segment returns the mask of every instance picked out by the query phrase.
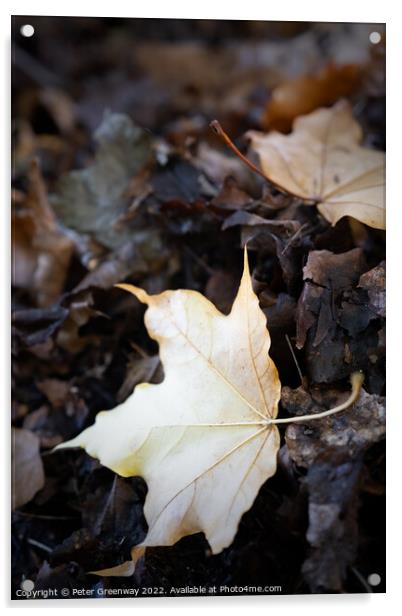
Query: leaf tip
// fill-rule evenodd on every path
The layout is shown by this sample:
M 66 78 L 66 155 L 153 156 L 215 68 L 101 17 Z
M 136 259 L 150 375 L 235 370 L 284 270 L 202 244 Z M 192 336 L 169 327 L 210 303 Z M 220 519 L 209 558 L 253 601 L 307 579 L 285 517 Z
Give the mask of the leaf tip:
M 250 274 L 249 268 L 248 251 L 247 247 L 247 243 L 245 243 L 244 248 L 244 259 L 243 272 L 248 272 L 246 273 Z
M 241 283 L 248 283 L 252 288 L 251 275 L 249 265 L 248 251 L 247 246 L 247 242 L 244 247 L 243 267 L 243 271 Z
M 132 561 L 125 561 L 125 562 L 117 566 L 95 571 L 88 571 L 88 574 L 95 575 L 102 577 L 130 577 L 134 574 L 135 568 L 135 563 Z
M 112 286 L 126 291 L 134 295 L 137 299 L 143 303 L 150 304 L 150 297 L 146 291 L 140 288 L 130 284 L 124 283 L 119 283 Z
M 81 448 L 85 448 L 86 445 L 81 437 L 84 432 L 81 432 L 79 435 L 74 438 L 64 442 L 58 444 L 50 450 L 49 454 L 50 453 L 52 454 L 63 449 L 76 448 L 80 447 Z

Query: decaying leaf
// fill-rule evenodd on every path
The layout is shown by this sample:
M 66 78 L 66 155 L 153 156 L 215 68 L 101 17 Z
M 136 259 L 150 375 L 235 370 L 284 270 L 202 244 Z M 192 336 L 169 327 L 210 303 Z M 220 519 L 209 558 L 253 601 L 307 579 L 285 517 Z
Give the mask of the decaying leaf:
M 188 290 L 167 291 L 151 296 L 141 289 L 130 285 L 119 285 L 148 305 L 145 321 L 149 333 L 159 344 L 165 379 L 159 384 L 141 383 L 124 403 L 111 411 L 98 414 L 95 424 L 61 447 L 82 447 L 103 464 L 122 476 L 140 475 L 147 481 L 148 489 L 144 512 L 149 528 L 146 539 L 131 552 L 134 562 L 147 546 L 170 546 L 186 535 L 204 532 L 213 552 L 218 553 L 232 542 L 242 514 L 251 507 L 260 487 L 276 471 L 276 456 L 279 446 L 279 432 L 269 420 L 276 417 L 280 390 L 280 384 L 276 368 L 268 354 L 270 339 L 264 315 L 253 290 L 245 251 L 244 273 L 229 316 L 222 315 L 210 301 L 197 292 Z
M 359 281 L 359 286 L 367 291 L 370 303 L 369 306 L 377 316 L 385 317 L 385 306 L 386 302 L 385 283 L 385 261 L 382 261 L 378 266 L 362 275 Z
M 342 592 L 348 568 L 355 562 L 358 545 L 358 518 L 356 514 L 359 486 L 367 489 L 370 480 L 363 465 L 364 456 L 373 445 L 385 438 L 385 399 L 381 396 L 368 393 L 363 389 L 358 400 L 348 415 L 347 422 L 340 416 L 328 417 L 321 422 L 311 424 L 311 429 L 302 424 L 291 424 L 286 431 L 285 440 L 290 459 L 299 467 L 306 469 L 306 475 L 303 481 L 308 494 L 308 527 L 306 538 L 311 547 L 301 571 L 313 592 Z M 338 403 L 345 395 L 336 390 L 322 390 L 313 386 L 309 392 L 300 387 L 296 391 L 284 386 L 281 399 L 282 406 L 292 415 L 304 409 L 312 412 L 319 411 L 324 406 Z
M 44 487 L 45 478 L 42 460 L 39 452 L 40 442 L 38 437 L 31 431 L 17 428 L 13 428 L 12 433 L 12 450 L 13 458 L 12 462 L 13 476 L 12 487 L 13 485 L 12 500 L 13 509 L 20 507 L 29 502 L 40 489 Z
M 13 285 L 30 290 L 36 297 L 39 307 L 50 307 L 59 296 L 64 286 L 68 270 L 74 250 L 73 242 L 63 231 L 59 225 L 49 202 L 46 187 L 41 172 L 38 161 L 34 159 L 30 163 L 29 176 L 29 191 L 23 201 L 23 207 L 14 210 L 12 218 L 13 259 L 12 277 Z
M 275 183 L 287 191 L 305 201 L 315 203 L 323 216 L 333 225 L 344 216 L 351 216 L 372 227 L 380 229 L 385 229 L 385 197 L 384 193 L 385 171 L 385 153 L 360 146 L 363 131 L 353 117 L 350 105 L 345 101 L 340 101 L 331 108 L 321 108 L 305 116 L 298 117 L 293 124 L 293 132 L 289 135 L 284 135 L 274 131 L 267 134 L 252 131 L 248 133 L 252 147 L 258 153 L 264 174 Z
M 94 237 L 106 247 L 115 248 L 131 238 L 132 234 L 129 229 L 116 229 L 116 224 L 120 216 L 126 212 L 127 205 L 125 194 L 133 177 L 150 158 L 149 136 L 141 129 L 133 124 L 127 115 L 115 113 L 106 113 L 101 124 L 95 132 L 94 137 L 98 145 L 96 156 L 93 164 L 85 169 L 71 172 L 63 177 L 59 183 L 57 194 L 52 197 L 52 204 L 58 216 L 66 226 Z
M 316 74 L 307 74 L 284 82 L 275 88 L 266 110 L 264 125 L 268 128 L 285 132 L 291 129 L 292 122 L 297 116 L 307 114 L 321 106 L 329 105 L 335 103 L 339 98 L 351 95 L 357 88 L 361 81 L 362 69 L 356 64 L 330 64 Z

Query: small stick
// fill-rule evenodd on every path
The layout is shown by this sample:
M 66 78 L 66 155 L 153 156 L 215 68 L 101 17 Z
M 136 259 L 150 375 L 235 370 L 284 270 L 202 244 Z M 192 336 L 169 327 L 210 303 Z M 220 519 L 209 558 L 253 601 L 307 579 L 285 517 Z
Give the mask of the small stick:
M 300 226 L 298 230 L 292 235 L 286 243 L 286 244 L 281 254 L 284 255 L 285 253 L 293 242 L 301 233 L 303 229 L 305 229 L 308 224 L 309 223 L 304 223 L 304 224 Z
M 38 519 L 49 520 L 77 520 L 77 517 L 71 516 L 55 516 L 49 515 L 33 514 L 16 510 L 16 511 L 13 512 L 13 515 L 17 515 L 25 517 Z
M 273 419 L 268 423 L 277 424 L 282 424 L 300 422 L 308 421 L 314 419 L 319 419 L 339 412 L 349 407 L 358 399 L 364 379 L 364 376 L 362 372 L 356 372 L 351 375 L 352 392 L 348 399 L 343 403 L 331 409 L 316 414 L 312 414 L 281 419 Z
M 296 366 L 297 372 L 298 372 L 302 387 L 303 386 L 304 387 L 306 383 L 306 380 L 302 373 L 297 359 L 295 353 L 288 335 L 286 334 L 285 333 L 285 338 L 289 347 L 292 357 Z
M 360 573 L 355 567 L 351 567 L 352 572 L 353 572 L 364 588 L 367 593 L 371 593 L 373 592 L 371 588 L 364 578 Z
M 52 553 L 53 550 L 44 544 L 34 539 L 28 538 L 27 541 L 30 544 L 41 549 L 46 552 L 51 553 Z
M 216 273 L 216 271 L 212 268 L 199 257 L 191 248 L 186 245 L 184 245 L 184 249 L 197 264 L 201 267 L 210 275 L 212 275 Z
M 223 129 L 218 120 L 213 120 L 210 124 L 210 126 L 218 136 L 222 138 L 226 145 L 241 159 L 243 163 L 247 166 L 254 172 L 261 176 L 262 178 L 276 189 L 283 193 L 294 197 L 302 201 L 306 201 L 306 200 L 285 188 L 265 175 L 258 167 L 242 154 L 227 134 Z
M 149 358 L 149 354 L 144 350 L 136 343 L 134 341 L 130 341 L 130 345 L 141 357 L 141 358 L 145 359 Z

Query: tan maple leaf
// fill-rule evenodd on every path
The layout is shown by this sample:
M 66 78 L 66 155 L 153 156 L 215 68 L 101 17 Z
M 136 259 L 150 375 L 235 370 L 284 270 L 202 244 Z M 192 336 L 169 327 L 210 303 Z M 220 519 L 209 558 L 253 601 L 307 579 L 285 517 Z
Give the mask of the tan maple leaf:
M 134 560 L 149 546 L 170 546 L 184 536 L 204 531 L 213 553 L 218 553 L 232 542 L 242 514 L 251 507 L 260 487 L 276 470 L 276 457 L 280 441 L 277 427 L 269 422 L 276 417 L 280 391 L 280 383 L 275 365 L 268 355 L 270 340 L 265 317 L 254 294 L 245 250 L 244 270 L 238 293 L 229 315 L 223 315 L 200 293 L 189 290 L 166 291 L 157 295 L 149 295 L 143 290 L 130 285 L 119 285 L 148 305 L 144 320 L 150 336 L 158 342 L 165 376 L 161 384 L 140 384 L 124 403 L 112 410 L 98 414 L 94 425 L 61 447 L 81 446 L 104 465 L 124 477 L 141 475 L 149 487 L 143 511 L 149 527 L 146 539 L 132 551 Z M 115 570 L 104 570 L 98 573 L 104 575 L 123 574 L 125 567 Z M 127 564 L 127 575 L 133 571 Z
M 255 131 L 248 132 L 252 147 L 258 155 L 264 174 L 276 185 L 286 191 L 306 201 L 315 203 L 321 213 L 330 223 L 334 224 L 343 216 L 350 216 L 372 227 L 380 229 L 385 229 L 385 153 L 361 146 L 362 130 L 358 123 L 353 117 L 350 105 L 345 101 L 340 101 L 331 108 L 321 108 L 307 115 L 298 117 L 293 124 L 293 132 L 287 136 L 275 131 L 266 134 Z
M 165 375 L 164 381 L 159 384 L 141 383 L 124 403 L 110 411 L 98 413 L 94 424 L 72 440 L 55 448 L 82 447 L 104 465 L 124 477 L 140 475 L 149 486 L 143 511 L 149 527 L 145 541 L 131 549 L 132 560 L 111 568 L 91 573 L 106 576 L 127 576 L 133 573 L 135 563 L 148 546 L 171 546 L 184 536 L 204 532 L 214 554 L 219 553 L 233 541 L 241 517 L 252 505 L 260 487 L 276 470 L 276 458 L 280 443 L 277 424 L 317 419 L 344 410 L 358 398 L 362 381 L 361 373 L 352 374 L 352 394 L 343 404 L 321 413 L 281 419 L 277 417 L 280 383 L 275 365 L 269 356 L 270 338 L 265 318 L 253 289 L 245 249 L 243 275 L 230 315 L 224 316 L 200 293 L 189 290 L 168 291 L 152 296 L 132 285 L 122 284 L 117 286 L 130 292 L 148 306 L 145 316 L 145 323 L 151 337 L 157 341 Z

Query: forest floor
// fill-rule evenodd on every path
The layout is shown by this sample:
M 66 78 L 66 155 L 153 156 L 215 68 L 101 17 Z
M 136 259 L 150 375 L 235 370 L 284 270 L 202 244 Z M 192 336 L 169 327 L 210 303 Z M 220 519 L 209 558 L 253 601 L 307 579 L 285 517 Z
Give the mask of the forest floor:
M 385 459 L 384 430 L 385 344 L 385 232 L 344 216 L 334 227 L 312 206 L 276 190 L 245 165 L 209 127 L 216 118 L 244 155 L 251 157 L 244 134 L 249 130 L 290 132 L 293 118 L 348 98 L 367 147 L 385 150 L 384 46 L 369 43 L 369 25 L 19 17 L 13 19 L 13 343 L 13 391 L 12 424 L 14 429 L 12 574 L 13 598 L 25 579 L 33 580 L 37 589 L 75 589 L 159 588 L 206 586 L 278 586 L 284 594 L 331 592 L 344 593 L 385 591 Z M 361 369 L 366 377 L 359 402 L 348 412 L 310 424 L 282 426 L 278 473 L 264 484 L 252 508 L 244 515 L 232 546 L 212 557 L 203 534 L 187 537 L 170 548 L 151 548 L 131 578 L 102 578 L 86 573 L 125 561 L 147 532 L 142 508 L 148 487 L 140 477 L 121 478 L 79 449 L 50 453 L 53 448 L 92 424 L 97 413 L 123 402 L 139 382 L 159 382 L 164 378 L 156 344 L 149 338 L 143 322 L 144 306 L 112 286 L 121 281 L 131 282 L 153 293 L 180 288 L 199 290 L 225 314 L 229 311 L 239 283 L 245 242 L 248 246 L 253 283 L 271 335 L 271 353 L 282 382 L 281 417 L 327 409 L 345 398 L 351 372 Z M 276 89 L 285 83 L 291 103 L 287 112 L 273 103 Z M 28 20 L 36 29 L 32 39 L 21 38 L 20 26 Z M 382 583 L 371 588 L 366 579 L 377 572 Z

